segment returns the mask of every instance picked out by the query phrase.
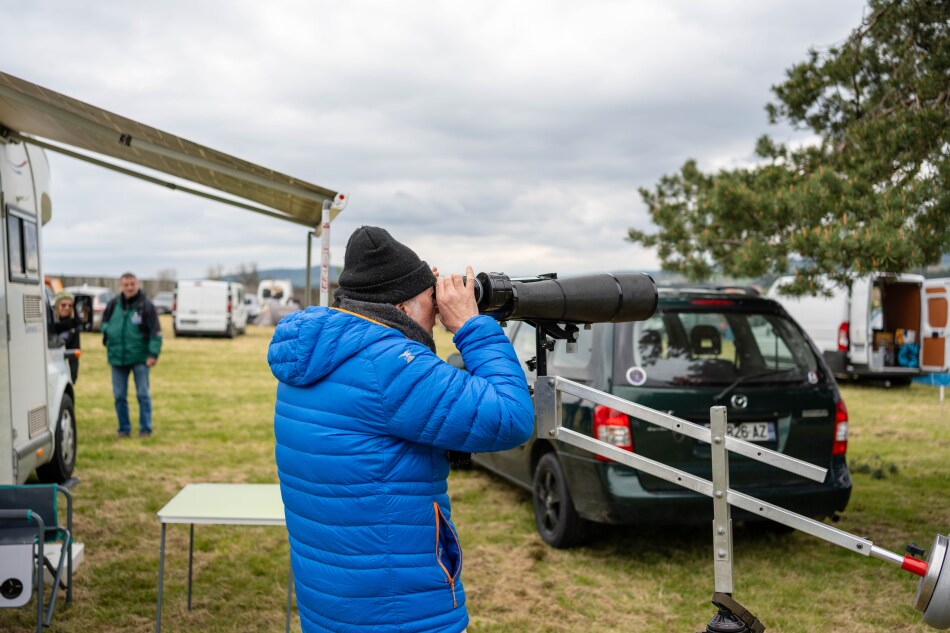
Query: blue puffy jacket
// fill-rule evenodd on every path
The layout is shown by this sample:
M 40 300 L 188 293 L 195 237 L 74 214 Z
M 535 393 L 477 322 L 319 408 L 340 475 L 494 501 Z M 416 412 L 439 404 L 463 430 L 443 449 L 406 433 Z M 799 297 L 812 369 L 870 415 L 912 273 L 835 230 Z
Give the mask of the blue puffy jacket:
M 326 631 L 459 633 L 469 623 L 461 580 L 462 552 L 450 515 L 447 450 L 486 452 L 513 448 L 525 442 L 533 431 L 533 409 L 526 381 L 508 339 L 495 321 L 483 315 L 469 319 L 453 339 L 470 373 L 461 372 L 441 360 L 424 345 L 406 338 L 401 332 L 350 312 L 315 306 L 285 317 L 277 326 L 267 358 L 279 382 L 275 415 L 276 457 L 290 543 L 300 617 L 304 632 Z

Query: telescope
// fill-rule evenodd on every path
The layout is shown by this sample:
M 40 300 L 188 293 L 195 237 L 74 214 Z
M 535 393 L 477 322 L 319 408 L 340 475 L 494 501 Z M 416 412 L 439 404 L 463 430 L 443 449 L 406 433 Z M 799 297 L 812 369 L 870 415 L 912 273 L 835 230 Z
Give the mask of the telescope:
M 521 320 L 535 326 L 537 355 L 527 362 L 530 369 L 541 375 L 547 375 L 546 352 L 554 349 L 555 340 L 566 340 L 566 352 L 575 352 L 579 325 L 589 328 L 592 323 L 639 321 L 648 319 L 656 311 L 658 300 L 657 288 L 652 278 L 645 273 L 600 273 L 560 279 L 553 273 L 531 277 L 511 278 L 503 273 L 482 273 L 476 275 L 474 282 L 474 293 L 479 312 L 500 321 Z
M 560 279 L 553 273 L 533 277 L 511 278 L 502 273 L 482 273 L 475 276 L 475 298 L 480 313 L 489 315 L 499 321 L 522 320 L 537 324 L 541 322 L 572 324 L 587 324 L 646 320 L 656 311 L 658 298 L 656 285 L 648 275 L 641 273 L 603 273 Z

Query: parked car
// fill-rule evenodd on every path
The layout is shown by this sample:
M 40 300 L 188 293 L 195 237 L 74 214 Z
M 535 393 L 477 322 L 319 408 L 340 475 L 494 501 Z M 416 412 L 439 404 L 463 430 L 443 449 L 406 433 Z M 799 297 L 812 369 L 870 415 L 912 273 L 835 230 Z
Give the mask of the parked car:
M 252 295 L 246 295 L 244 299 L 244 303 L 247 309 L 248 315 L 248 322 L 251 323 L 259 317 L 261 312 L 260 304 L 256 296 Z
M 71 286 L 64 289 L 75 295 L 80 294 L 92 297 L 93 321 L 92 327 L 94 331 L 99 331 L 101 328 L 103 313 L 107 305 L 117 294 L 111 289 L 99 286 L 92 286 L 84 284 L 80 286 Z
M 158 292 L 152 300 L 152 302 L 158 314 L 171 314 L 173 310 L 175 302 L 175 296 L 173 291 L 163 291 L 162 292 Z
M 727 406 L 729 434 L 829 469 L 825 482 L 817 485 L 774 467 L 736 455 L 730 457 L 730 487 L 810 517 L 824 518 L 846 509 L 852 486 L 846 460 L 848 413 L 831 372 L 808 337 L 777 302 L 760 296 L 708 291 L 660 289 L 657 313 L 645 322 L 596 324 L 580 331 L 576 353 L 567 353 L 562 340 L 548 356 L 548 374 L 561 376 L 660 411 L 708 426 L 711 405 Z M 556 441 L 534 437 L 522 446 L 505 452 L 474 455 L 475 463 L 532 492 L 537 527 L 543 540 L 554 547 L 570 547 L 584 541 L 590 522 L 627 525 L 702 523 L 712 520 L 711 500 L 678 486 Z M 603 406 L 562 394 L 562 425 L 700 477 L 711 479 L 710 446 Z M 535 329 L 526 322 L 510 322 L 507 329 L 519 359 L 525 361 L 536 356 Z M 757 519 L 735 509 L 735 520 Z M 524 367 L 529 384 L 535 380 L 534 372 Z

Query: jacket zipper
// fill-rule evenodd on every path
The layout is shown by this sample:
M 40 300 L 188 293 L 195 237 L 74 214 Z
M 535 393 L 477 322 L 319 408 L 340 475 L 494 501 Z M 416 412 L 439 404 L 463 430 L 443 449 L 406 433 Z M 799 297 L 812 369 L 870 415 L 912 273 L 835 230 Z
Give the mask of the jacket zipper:
M 442 514 L 437 502 L 433 502 L 436 521 L 436 559 L 448 579 L 453 598 L 453 608 L 458 608 L 455 586 L 455 581 L 461 570 L 462 564 L 462 552 L 460 544 L 457 537 L 452 530 L 448 530 L 450 534 L 455 541 L 459 555 L 459 559 L 458 570 L 455 576 L 452 575 L 442 562 L 439 552 L 440 542 L 440 534 L 442 519 Z

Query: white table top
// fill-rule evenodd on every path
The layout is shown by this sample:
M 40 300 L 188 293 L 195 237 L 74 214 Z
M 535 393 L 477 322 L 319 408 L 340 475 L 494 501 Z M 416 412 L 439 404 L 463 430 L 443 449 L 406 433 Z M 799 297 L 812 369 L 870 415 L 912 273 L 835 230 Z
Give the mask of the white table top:
M 285 526 L 284 510 L 280 493 L 279 484 L 237 484 L 215 483 L 193 483 L 187 485 L 160 510 L 157 515 L 161 523 L 264 525 Z

